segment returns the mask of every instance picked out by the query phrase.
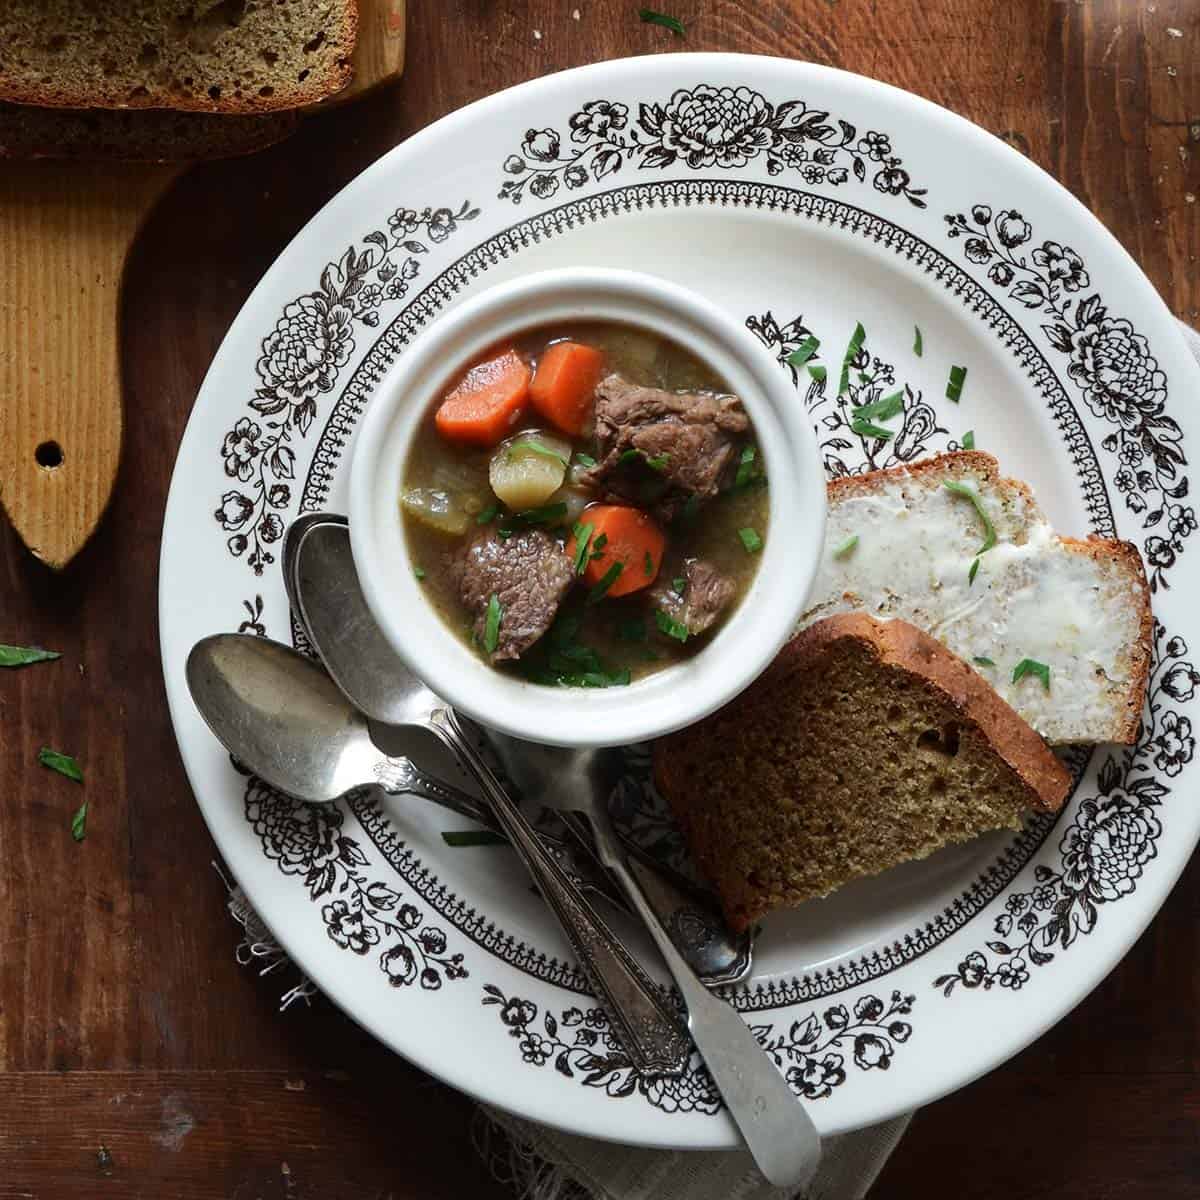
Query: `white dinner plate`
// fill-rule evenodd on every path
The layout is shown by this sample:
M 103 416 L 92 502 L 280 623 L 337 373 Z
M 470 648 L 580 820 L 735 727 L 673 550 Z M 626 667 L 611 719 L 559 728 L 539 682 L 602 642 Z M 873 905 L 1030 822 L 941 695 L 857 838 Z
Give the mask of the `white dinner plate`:
M 640 1079 L 611 1040 L 560 934 L 506 847 L 448 848 L 439 833 L 463 824 L 420 802 L 364 798 L 349 806 L 308 809 L 237 773 L 199 718 L 185 689 L 184 659 L 198 637 L 235 628 L 293 637 L 279 563 L 282 530 L 299 512 L 345 508 L 353 434 L 378 380 L 415 334 L 462 298 L 527 271 L 571 264 L 620 265 L 663 275 L 706 294 L 753 329 L 812 413 L 830 475 L 895 464 L 960 445 L 967 431 L 1012 474 L 1028 481 L 1061 533 L 1128 537 L 1141 549 L 1155 594 L 1151 689 L 1137 745 L 1077 755 L 1078 785 L 1063 812 L 886 873 L 765 923 L 752 980 L 735 1001 L 826 1134 L 847 1131 L 929 1102 L 1010 1057 L 1074 1006 L 1119 960 L 1161 905 L 1200 833 L 1193 764 L 1200 543 L 1188 479 L 1200 375 L 1160 297 L 1115 240 L 1058 184 L 1010 148 L 952 113 L 883 84 L 829 69 L 760 57 L 682 54 L 609 63 L 549 76 L 453 113 L 375 163 L 313 218 L 255 288 L 214 360 L 182 442 L 167 509 L 161 565 L 161 645 L 173 720 L 193 789 L 222 854 L 266 922 L 309 977 L 384 1043 L 454 1085 L 513 1112 L 575 1132 L 643 1145 L 729 1147 L 736 1136 L 701 1065 L 675 1081 Z M 615 812 L 666 855 L 679 852 L 633 748 Z M 844 397 L 784 361 L 812 333 L 834 381 L 856 321 L 866 329 L 865 353 Z M 893 441 L 869 443 L 849 430 L 848 406 L 904 386 L 906 407 Z M 945 397 L 951 365 L 968 368 L 960 403 Z

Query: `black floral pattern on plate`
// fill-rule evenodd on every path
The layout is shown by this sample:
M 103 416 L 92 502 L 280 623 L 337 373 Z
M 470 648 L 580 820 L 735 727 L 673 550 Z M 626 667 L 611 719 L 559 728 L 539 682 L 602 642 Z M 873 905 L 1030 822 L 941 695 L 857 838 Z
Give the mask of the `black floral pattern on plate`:
M 555 1014 L 542 1010 L 530 1000 L 508 995 L 489 983 L 483 989 L 482 1005 L 498 1007 L 500 1022 L 516 1042 L 523 1063 L 540 1068 L 552 1063 L 556 1072 L 587 1087 L 603 1089 L 613 1099 L 638 1094 L 655 1107 L 669 1113 L 686 1112 L 716 1113 L 722 1106 L 721 1098 L 699 1055 L 695 1052 L 685 1073 L 678 1078 L 646 1077 L 637 1072 L 613 1035 L 602 1009 L 573 1006 Z M 846 1082 L 849 1065 L 861 1071 L 888 1070 L 898 1049 L 912 1034 L 909 1017 L 916 998 L 894 990 L 888 1001 L 870 993 L 860 995 L 849 1008 L 839 1003 L 792 1021 L 785 1034 L 770 1024 L 751 1025 L 752 1032 L 797 1096 L 807 1100 L 825 1099 Z
M 281 874 L 300 877 L 311 901 L 323 901 L 320 912 L 327 936 L 339 948 L 360 956 L 378 954 L 378 967 L 393 988 L 418 984 L 426 990 L 437 990 L 445 982 L 468 977 L 462 952 L 449 953 L 447 936 L 441 927 L 426 922 L 424 912 L 386 882 L 370 878 L 363 870 L 369 863 L 358 842 L 343 832 L 344 815 L 339 805 L 314 805 L 286 796 L 253 777 L 248 780 L 244 799 L 245 813 L 268 859 L 275 862 Z
M 549 199 L 563 187 L 571 191 L 619 172 L 627 164 L 641 170 L 683 165 L 692 170 L 741 169 L 762 155 L 771 176 L 794 170 L 808 186 L 847 184 L 852 176 L 862 184 L 870 173 L 872 187 L 882 194 L 905 197 L 913 206 L 925 208 L 925 189 L 914 186 L 887 133 L 869 130 L 860 135 L 856 127 L 796 98 L 775 105 L 752 88 L 703 85 L 676 90 L 666 102 L 642 102 L 634 115 L 626 104 L 606 99 L 590 99 L 568 118 L 566 137 L 556 128 L 527 129 L 519 151 L 505 158 L 502 170 L 512 177 L 501 184 L 498 197 L 520 203 L 527 191 L 538 199 Z
M 1066 373 L 1091 413 L 1114 428 L 1100 443 L 1121 462 L 1112 480 L 1130 512 L 1141 517 L 1143 530 L 1159 530 L 1142 542 L 1152 590 L 1167 586 L 1166 574 L 1184 550 L 1184 542 L 1197 528 L 1195 509 L 1184 503 L 1190 491 L 1180 425 L 1166 413 L 1167 379 L 1144 338 L 1127 318 L 1113 315 L 1098 294 L 1082 295 L 1092 284 L 1084 261 L 1070 246 L 1048 239 L 1026 252 L 1035 240 L 1031 223 L 1016 209 L 993 211 L 988 205 L 976 204 L 969 213 L 947 214 L 948 236 L 962 239 L 963 256 L 976 267 L 987 267 L 988 280 L 1026 308 L 1051 319 L 1040 327 L 1054 349 L 1069 358 Z
M 801 315 L 781 326 L 771 311 L 747 318 L 746 324 L 791 375 L 795 387 L 804 389 L 804 400 L 818 438 L 826 476 L 831 479 L 900 465 L 936 451 L 935 441 L 950 432 L 938 424 L 936 411 L 908 384 L 897 390 L 895 365 L 871 353 L 866 339 L 850 361 L 846 389 L 838 394 L 837 382 L 830 384 L 830 373 L 838 380 L 842 367 L 841 355 L 815 378 L 808 367 L 824 367 L 818 350 L 799 368 L 787 360 L 814 334 Z M 854 432 L 852 414 L 855 408 L 873 403 L 901 389 L 903 408 L 900 423 L 888 422 L 895 436 L 889 440 Z
M 1060 840 L 1058 869 L 1041 863 L 1035 868 L 1033 888 L 1010 893 L 994 923 L 995 939 L 986 941 L 986 950 L 973 950 L 959 963 L 955 973 L 939 976 L 933 981 L 948 997 L 958 985 L 968 989 L 999 987 L 1018 990 L 1030 981 L 1030 968 L 1044 966 L 1096 927 L 1100 908 L 1132 893 L 1148 864 L 1156 857 L 1156 843 L 1162 833 L 1160 810 L 1172 780 L 1195 755 L 1195 740 L 1190 719 L 1169 705 L 1191 701 L 1200 685 L 1200 673 L 1186 657 L 1188 650 L 1182 637 L 1168 637 L 1162 624 L 1155 621 L 1148 704 L 1135 744 L 1107 757 L 1097 776 L 1097 796 L 1082 801 Z
M 355 350 L 355 327 L 377 328 L 384 303 L 402 300 L 421 268 L 420 257 L 455 233 L 462 222 L 474 220 L 480 212 L 466 201 L 455 212 L 448 208 L 416 210 L 399 207 L 387 220 L 387 230 L 377 229 L 323 268 L 318 289 L 289 302 L 272 331 L 263 339 L 256 369 L 260 384 L 249 404 L 255 415 L 240 417 L 224 437 L 220 450 L 226 475 L 236 483 L 222 494 L 213 516 L 228 536 L 226 544 L 230 554 L 244 559 L 257 576 L 276 559 L 274 547 L 284 534 L 283 513 L 292 501 L 296 456 L 290 442 L 307 435 L 317 415 L 319 397 L 333 391 L 339 373 Z

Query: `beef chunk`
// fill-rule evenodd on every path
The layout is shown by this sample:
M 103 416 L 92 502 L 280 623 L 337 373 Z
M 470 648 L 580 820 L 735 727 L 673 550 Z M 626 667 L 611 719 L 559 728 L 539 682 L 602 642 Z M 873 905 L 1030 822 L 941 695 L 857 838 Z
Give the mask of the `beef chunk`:
M 453 554 L 450 567 L 464 605 L 475 617 L 474 632 L 482 644 L 489 600 L 494 593 L 503 609 L 498 642 L 490 661 L 516 659 L 545 633 L 552 623 L 563 598 L 574 579 L 573 567 L 562 546 L 542 529 L 526 529 L 503 539 L 492 529 Z
M 691 559 L 677 576 L 687 580 L 682 595 L 676 592 L 668 581 L 655 586 L 649 594 L 650 603 L 687 628 L 689 635 L 698 636 L 706 632 L 717 622 L 733 599 L 736 591 L 735 581 L 704 560 Z
M 595 415 L 598 463 L 585 474 L 583 481 L 624 499 L 654 504 L 659 515 L 669 519 L 688 496 L 706 499 L 716 495 L 735 457 L 736 439 L 747 432 L 750 425 L 737 396 L 708 393 L 676 393 L 636 385 L 613 373 L 600 382 L 596 391 Z M 628 450 L 638 451 L 642 458 L 636 463 L 620 461 Z M 647 459 L 657 463 L 655 470 L 644 465 Z M 652 485 L 647 496 L 647 485 L 659 484 L 656 496 Z

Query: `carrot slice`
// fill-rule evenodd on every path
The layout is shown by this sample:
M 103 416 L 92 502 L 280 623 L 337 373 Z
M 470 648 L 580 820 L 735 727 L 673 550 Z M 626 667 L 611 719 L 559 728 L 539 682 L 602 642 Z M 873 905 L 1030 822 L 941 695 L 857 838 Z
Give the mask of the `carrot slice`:
M 573 435 L 581 433 L 588 422 L 596 386 L 602 374 L 604 357 L 600 351 L 583 344 L 565 341 L 552 344 L 540 358 L 530 390 L 532 405 L 542 417 L 563 432 Z
M 608 580 L 602 596 L 619 597 L 647 587 L 654 582 L 660 569 L 666 544 L 665 536 L 651 517 L 639 509 L 623 506 L 596 504 L 584 509 L 576 526 L 582 530 L 591 527 L 590 539 L 585 531 L 582 535 L 587 541 L 583 549 L 586 564 L 582 576 L 584 583 L 594 588 Z M 573 534 L 566 547 L 568 555 L 574 562 L 579 552 L 578 538 Z M 610 579 L 615 564 L 621 564 L 620 572 Z
M 506 437 L 524 414 L 528 401 L 531 371 L 528 365 L 511 347 L 470 368 L 455 388 L 446 395 L 436 413 L 435 424 L 438 431 L 447 441 L 463 445 L 494 446 Z

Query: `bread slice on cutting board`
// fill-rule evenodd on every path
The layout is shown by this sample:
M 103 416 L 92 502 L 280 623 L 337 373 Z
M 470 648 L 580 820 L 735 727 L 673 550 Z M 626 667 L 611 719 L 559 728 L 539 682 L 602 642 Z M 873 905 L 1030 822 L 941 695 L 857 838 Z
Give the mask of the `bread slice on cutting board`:
M 358 18 L 355 0 L 114 0 L 88 4 L 77 0 L 5 0 L 0 5 L 0 100 L 29 104 L 78 108 L 169 108 L 220 113 L 267 112 L 310 104 L 337 92 L 349 82 Z
M 164 110 L 61 109 L 0 103 L 0 159 L 64 158 L 78 160 L 114 160 L 145 163 L 182 162 L 231 157 L 261 150 L 289 136 L 300 125 L 300 113 L 279 113 L 239 116 Z
M 833 480 L 828 486 L 829 507 L 824 554 L 810 604 L 800 627 L 839 612 L 862 611 L 881 618 L 902 618 L 934 636 L 958 656 L 975 665 L 1006 702 L 1051 743 L 1135 742 L 1147 683 L 1152 625 L 1149 590 L 1137 548 L 1125 541 L 1063 538 L 1054 533 L 1026 485 L 1002 476 L 992 455 L 971 451 L 944 454 L 913 465 Z M 970 497 L 947 489 L 946 482 L 971 488 L 995 530 L 996 546 L 980 553 L 987 530 Z M 1024 659 L 1047 667 L 1049 687 L 1033 672 L 1013 681 L 1014 671 Z
M 1056 811 L 1069 793 L 1070 775 L 1041 739 L 977 673 L 935 640 L 905 621 L 879 622 L 862 613 L 825 618 L 793 637 L 770 668 L 740 697 L 706 720 L 654 744 L 654 781 L 674 812 L 698 867 L 718 892 L 729 927 L 740 932 L 772 910 L 826 895 L 853 879 L 868 876 L 988 831 L 1019 827 L 1027 810 Z

